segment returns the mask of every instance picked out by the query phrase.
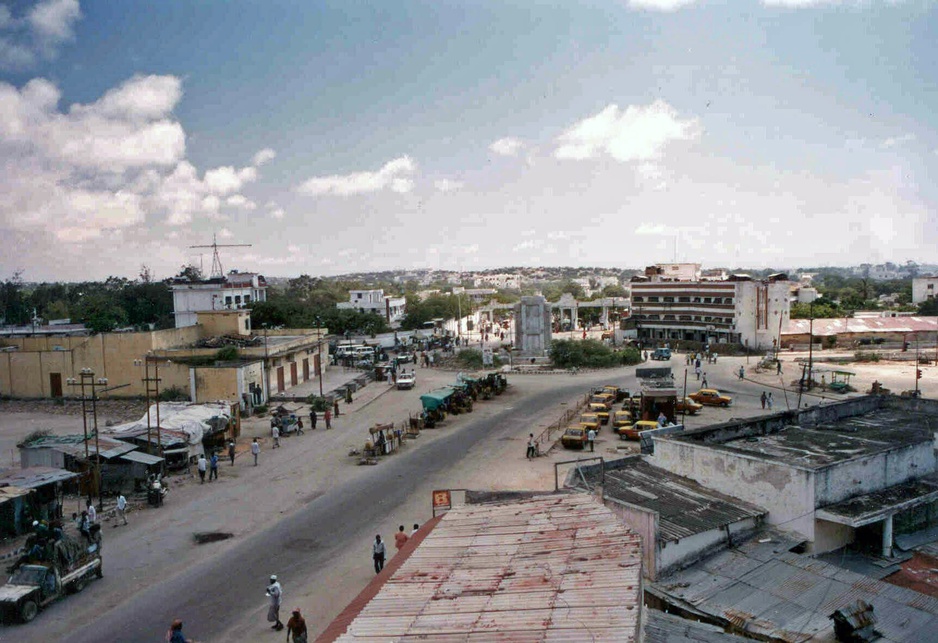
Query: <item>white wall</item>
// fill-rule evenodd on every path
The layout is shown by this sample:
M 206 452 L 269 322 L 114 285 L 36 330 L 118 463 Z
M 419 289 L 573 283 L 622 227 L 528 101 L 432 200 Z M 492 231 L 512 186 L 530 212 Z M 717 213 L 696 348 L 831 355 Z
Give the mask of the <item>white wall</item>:
M 704 555 L 708 552 L 726 543 L 727 539 L 727 533 L 725 529 L 719 528 L 693 535 L 676 542 L 661 542 L 658 551 L 658 573 L 662 575 L 667 573 L 671 568 L 690 563 Z M 748 518 L 728 526 L 731 537 L 738 534 L 754 530 L 759 522 L 756 518 Z
M 913 279 L 912 300 L 913 303 L 920 303 L 930 298 L 938 297 L 938 277 L 923 277 Z
M 866 458 L 845 462 L 817 471 L 815 475 L 815 496 L 817 508 L 840 502 L 854 496 L 881 490 L 915 478 L 930 474 L 935 470 L 935 458 L 932 442 L 927 442 L 877 454 Z
M 819 554 L 838 549 L 855 541 L 855 530 L 851 527 L 837 523 L 830 522 L 822 520 L 816 520 L 815 529 L 815 536 L 813 544 L 810 548 L 811 554 Z
M 662 437 L 655 440 L 655 452 L 651 459 L 652 463 L 676 474 L 691 478 L 705 486 L 751 503 L 770 511 L 765 521 L 786 531 L 795 531 L 810 540 L 814 538 L 815 485 L 813 472 L 792 467 L 779 463 L 749 457 L 697 444 L 692 445 Z
M 744 345 L 748 339 L 749 348 L 767 350 L 773 348 L 773 339 L 778 339 L 780 328 L 782 333 L 788 330 L 790 314 L 790 283 L 786 281 L 767 283 L 751 281 L 747 282 L 736 282 L 735 311 L 735 324 Z M 758 303 L 761 296 L 766 296 L 767 314 L 761 320 L 757 319 Z

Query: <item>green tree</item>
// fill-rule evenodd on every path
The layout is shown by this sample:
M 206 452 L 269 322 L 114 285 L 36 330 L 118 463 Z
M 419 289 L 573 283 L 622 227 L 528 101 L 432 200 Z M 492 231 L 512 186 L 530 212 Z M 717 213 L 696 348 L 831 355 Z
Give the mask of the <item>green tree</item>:
M 930 298 L 918 304 L 918 314 L 922 316 L 938 316 L 938 298 Z
M 13 276 L 0 284 L 0 318 L 4 323 L 17 325 L 30 323 L 31 312 L 23 290 L 22 272 L 16 271 Z

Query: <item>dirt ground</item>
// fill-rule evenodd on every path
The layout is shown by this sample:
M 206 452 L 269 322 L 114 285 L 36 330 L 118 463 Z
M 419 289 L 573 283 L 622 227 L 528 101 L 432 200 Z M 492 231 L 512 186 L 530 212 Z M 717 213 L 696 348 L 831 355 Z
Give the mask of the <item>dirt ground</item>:
M 902 563 L 901 570 L 885 578 L 886 582 L 911 589 L 930 596 L 938 598 L 938 559 L 919 552 L 914 552 L 911 559 Z

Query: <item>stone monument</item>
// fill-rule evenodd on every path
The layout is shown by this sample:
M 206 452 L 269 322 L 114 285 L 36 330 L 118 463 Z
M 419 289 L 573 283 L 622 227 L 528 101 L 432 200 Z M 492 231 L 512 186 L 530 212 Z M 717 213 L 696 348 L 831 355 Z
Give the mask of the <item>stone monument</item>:
M 524 296 L 515 307 L 515 347 L 523 356 L 544 356 L 550 348 L 552 327 L 551 307 L 543 296 Z

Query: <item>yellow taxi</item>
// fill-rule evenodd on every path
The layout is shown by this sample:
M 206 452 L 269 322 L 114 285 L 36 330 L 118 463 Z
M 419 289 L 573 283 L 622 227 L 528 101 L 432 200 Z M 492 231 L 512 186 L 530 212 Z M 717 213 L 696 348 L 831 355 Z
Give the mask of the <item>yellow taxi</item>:
M 717 389 L 702 389 L 688 396 L 694 401 L 702 405 L 718 406 L 727 407 L 732 403 L 732 398 L 721 394 Z
M 614 428 L 619 428 L 632 425 L 634 420 L 631 412 L 627 410 L 618 410 L 620 411 L 615 411 L 612 420 Z
M 621 439 L 633 439 L 635 440 L 639 439 L 639 433 L 648 430 L 658 428 L 659 424 L 655 421 L 640 420 L 629 426 L 623 427 L 617 430 Z
M 604 404 L 598 403 L 589 403 L 588 408 L 589 412 L 598 416 L 602 425 L 607 425 L 610 420 L 610 411 Z
M 598 433 L 601 426 L 601 422 L 597 414 L 590 412 L 581 414 L 579 420 L 579 425 L 587 430 L 592 429 Z
M 588 430 L 582 426 L 577 426 L 575 427 L 568 427 L 564 432 L 561 438 L 561 443 L 564 448 L 577 448 L 582 449 L 586 446 L 588 439 Z

